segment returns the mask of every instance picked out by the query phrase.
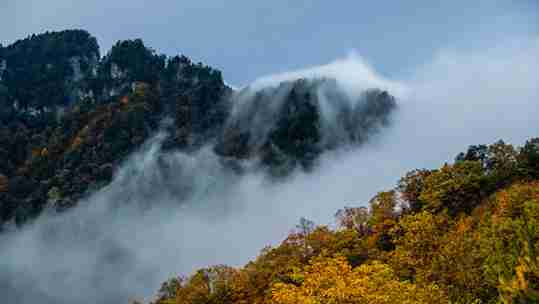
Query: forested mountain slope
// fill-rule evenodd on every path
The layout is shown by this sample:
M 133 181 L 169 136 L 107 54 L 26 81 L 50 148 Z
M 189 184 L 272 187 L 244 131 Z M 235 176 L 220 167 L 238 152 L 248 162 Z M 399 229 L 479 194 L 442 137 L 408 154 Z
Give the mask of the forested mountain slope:
M 0 223 L 13 223 L 20 225 L 37 216 L 45 209 L 64 210 L 75 205 L 83 197 L 108 184 L 122 161 L 160 129 L 168 135 L 162 146 L 166 150 L 196 151 L 208 145 L 227 163 L 236 170 L 244 170 L 244 160 L 253 160 L 271 175 L 283 177 L 297 167 L 307 170 L 312 169 L 320 153 L 340 146 L 364 143 L 369 137 L 390 124 L 391 115 L 396 108 L 395 97 L 377 88 L 371 88 L 358 97 L 345 95 L 334 79 L 302 79 L 284 82 L 274 87 L 256 89 L 248 87 L 235 91 L 225 85 L 220 71 L 192 61 L 183 55 L 171 57 L 157 54 L 139 39 L 119 41 L 102 58 L 95 38 L 82 29 L 33 35 L 0 49 L 0 191 Z M 324 109 L 331 109 L 336 117 L 327 121 Z
M 278 246 L 265 248 L 257 258 L 240 268 L 219 265 L 201 269 L 188 277 L 178 277 L 164 283 L 154 304 L 197 303 L 272 303 L 291 304 L 314 303 L 539 303 L 539 138 L 529 140 L 523 147 L 516 148 L 501 141 L 488 146 L 472 146 L 464 153 L 459 154 L 454 162 L 433 170 L 419 169 L 407 173 L 394 189 L 380 192 L 368 203 L 369 207 L 346 207 L 335 214 L 337 227 L 318 226 L 303 218 L 295 230 Z

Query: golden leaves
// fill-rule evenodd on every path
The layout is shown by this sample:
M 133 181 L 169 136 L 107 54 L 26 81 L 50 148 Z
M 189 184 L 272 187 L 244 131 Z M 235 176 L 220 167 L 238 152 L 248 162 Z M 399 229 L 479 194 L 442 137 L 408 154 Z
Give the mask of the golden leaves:
M 272 288 L 272 299 L 275 303 L 284 304 L 311 304 L 320 303 L 337 304 L 341 303 L 358 304 L 421 303 L 443 303 L 448 301 L 440 290 L 434 285 L 428 285 L 423 288 L 406 281 L 400 281 L 389 266 L 376 261 L 353 268 L 348 263 L 344 257 L 339 256 L 331 258 L 319 257 L 312 260 L 311 264 L 305 267 L 304 271 L 293 276 L 302 278 L 301 282 L 297 281 L 293 284 L 277 283 Z

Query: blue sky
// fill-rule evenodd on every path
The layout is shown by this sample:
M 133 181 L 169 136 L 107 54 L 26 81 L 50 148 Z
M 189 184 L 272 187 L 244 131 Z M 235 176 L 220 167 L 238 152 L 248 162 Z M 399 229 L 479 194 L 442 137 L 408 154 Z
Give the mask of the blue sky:
M 181 53 L 222 70 L 227 81 L 232 84 L 240 85 L 248 83 L 261 76 L 326 63 L 344 55 L 354 48 L 384 75 L 393 76 L 401 75 L 432 59 L 439 50 L 447 48 L 477 48 L 504 38 L 539 34 L 539 0 L 497 1 L 469 0 L 444 1 L 412 0 L 402 1 L 309 1 L 301 0 L 291 1 L 277 0 L 271 1 L 177 0 L 96 0 L 92 1 L 72 0 L 0 0 L 0 42 L 7 44 L 33 33 L 71 28 L 84 28 L 97 37 L 104 53 L 118 39 L 142 38 L 152 48 L 169 55 Z

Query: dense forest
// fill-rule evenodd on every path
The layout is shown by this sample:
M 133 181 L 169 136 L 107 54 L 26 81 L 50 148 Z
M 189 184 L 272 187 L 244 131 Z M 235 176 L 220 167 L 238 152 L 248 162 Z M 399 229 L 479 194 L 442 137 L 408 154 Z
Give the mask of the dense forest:
M 391 114 L 396 108 L 396 101 L 389 93 L 375 88 L 368 90 L 357 100 L 351 100 L 337 88 L 336 81 L 329 79 L 288 81 L 278 86 L 253 93 L 249 87 L 236 92 L 224 84 L 221 72 L 200 63 L 194 63 L 184 55 L 168 57 L 148 48 L 141 39 L 118 41 L 101 59 L 96 39 L 84 30 L 68 30 L 31 36 L 0 49 L 0 160 L 0 206 L 0 232 L 6 224 L 20 226 L 38 216 L 44 209 L 65 210 L 76 205 L 79 200 L 109 184 L 121 163 L 134 151 L 159 130 L 168 133 L 163 150 L 195 151 L 203 146 L 215 144 L 214 151 L 234 168 L 241 169 L 241 160 L 255 159 L 274 176 L 288 175 L 295 167 L 311 170 L 321 152 L 345 144 L 365 142 L 371 134 L 390 123 Z M 335 109 L 343 123 L 338 130 L 328 130 L 321 116 L 321 91 L 326 91 L 336 103 Z M 232 117 L 234 99 L 245 95 L 253 95 L 248 102 L 253 106 Z M 272 113 L 267 107 L 278 94 L 280 107 L 272 107 Z M 361 104 L 351 108 L 352 103 Z
M 103 58 L 99 58 L 99 48 L 94 37 L 82 30 L 68 30 L 31 36 L 0 49 L 0 60 L 3 64 L 0 73 L 0 181 L 0 222 L 13 222 L 20 225 L 40 214 L 48 206 L 60 211 L 72 206 L 84 195 L 109 183 L 115 170 L 121 162 L 156 130 L 166 116 L 175 119 L 170 131 L 174 134 L 167 143 L 169 147 L 184 148 L 189 144 L 188 139 L 206 136 L 223 123 L 226 109 L 225 96 L 231 92 L 224 84 L 220 72 L 201 64 L 194 64 L 186 56 L 165 57 L 146 47 L 140 39 L 117 42 Z
M 380 192 L 368 202 L 368 207 L 346 207 L 336 212 L 336 227 L 318 226 L 307 219 L 302 218 L 296 228 L 278 247 L 266 247 L 256 259 L 240 268 L 218 265 L 198 270 L 190 276 L 173 278 L 163 284 L 155 304 L 173 304 L 278 303 L 282 304 L 347 303 L 532 303 L 539 301 L 539 138 L 531 139 L 522 147 L 514 147 L 501 141 L 488 145 L 471 146 L 467 151 L 458 155 L 454 162 L 433 170 L 419 169 L 407 173 L 394 189 Z

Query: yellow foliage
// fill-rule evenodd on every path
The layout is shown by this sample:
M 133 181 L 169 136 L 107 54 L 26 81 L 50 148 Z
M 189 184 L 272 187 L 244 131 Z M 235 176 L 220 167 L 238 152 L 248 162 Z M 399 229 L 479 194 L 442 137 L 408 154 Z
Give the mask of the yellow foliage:
M 399 221 L 399 225 L 392 231 L 395 236 L 395 241 L 396 247 L 391 256 L 391 263 L 395 269 L 399 269 L 400 274 L 406 277 L 410 277 L 415 273 L 417 280 L 424 281 L 428 281 L 430 276 L 432 260 L 437 255 L 442 244 L 441 236 L 445 233 L 448 224 L 445 218 L 434 215 L 426 211 L 419 213 L 405 216 Z
M 466 206 L 476 208 L 450 215 L 445 208 L 434 208 L 395 210 L 395 195 L 391 192 L 382 192 L 371 201 L 371 210 L 346 208 L 337 214 L 341 229 L 333 230 L 324 226 L 293 233 L 278 247 L 265 249 L 254 261 L 239 269 L 206 269 L 198 272 L 188 280 L 183 282 L 174 295 L 166 297 L 158 304 L 230 304 L 323 304 L 445 303 L 493 303 L 500 301 L 506 304 L 539 303 L 539 195 L 539 182 L 516 183 L 480 201 L 479 205 L 465 203 L 468 198 L 475 199 L 475 187 L 477 174 L 475 162 L 461 164 L 456 173 L 448 166 L 437 173 L 431 173 L 426 179 L 433 178 L 425 189 L 446 206 Z M 446 189 L 436 189 L 433 184 L 442 185 Z M 452 203 L 454 193 L 459 204 Z M 433 202 L 421 201 L 428 206 Z M 461 179 L 456 184 L 453 178 Z
M 272 298 L 275 303 L 284 304 L 319 304 L 323 303 L 332 304 L 346 303 L 351 304 L 384 304 L 401 303 L 405 304 L 420 303 L 448 303 L 447 297 L 434 285 L 421 287 L 406 281 L 399 281 L 392 269 L 387 265 L 375 261 L 370 264 L 365 264 L 355 268 L 351 267 L 343 256 L 339 256 L 332 258 L 316 257 L 310 265 L 306 266 L 304 272 L 297 272 L 293 275 L 294 283 L 277 283 L 273 286 Z
M 505 303 L 534 303 L 539 302 L 539 257 L 537 253 L 539 248 L 538 244 L 539 234 L 539 183 L 532 182 L 514 185 L 496 195 L 497 208 L 491 229 L 494 233 L 490 237 L 490 242 L 494 248 L 493 255 L 493 261 L 491 269 L 498 269 L 498 275 L 500 298 Z
M 78 148 L 82 143 L 83 141 L 81 137 L 79 136 L 77 136 L 73 141 L 70 148 L 73 150 Z

